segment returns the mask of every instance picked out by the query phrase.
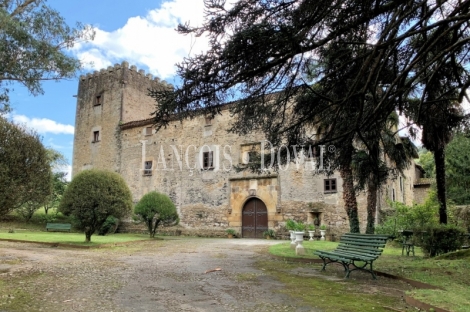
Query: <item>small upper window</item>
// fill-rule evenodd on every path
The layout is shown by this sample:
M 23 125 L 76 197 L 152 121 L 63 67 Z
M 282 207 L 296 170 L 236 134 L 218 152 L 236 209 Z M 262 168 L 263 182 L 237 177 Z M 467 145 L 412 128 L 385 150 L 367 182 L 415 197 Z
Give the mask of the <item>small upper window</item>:
M 205 125 L 208 126 L 212 125 L 212 118 L 210 117 L 205 117 Z
M 146 127 L 145 130 L 145 135 L 147 136 L 152 135 L 152 127 Z
M 101 141 L 100 140 L 100 132 L 98 131 L 93 131 L 93 143 Z
M 144 164 L 144 175 L 152 175 L 152 161 L 145 161 Z
M 337 192 L 337 190 L 336 179 L 324 179 L 324 192 L 327 193 L 333 193 Z
M 203 155 L 203 169 L 209 169 L 213 168 L 213 152 L 211 151 L 209 152 L 204 152 Z
M 102 95 L 98 95 L 95 97 L 95 101 L 94 105 L 97 106 L 101 105 L 102 103 L 103 97 Z

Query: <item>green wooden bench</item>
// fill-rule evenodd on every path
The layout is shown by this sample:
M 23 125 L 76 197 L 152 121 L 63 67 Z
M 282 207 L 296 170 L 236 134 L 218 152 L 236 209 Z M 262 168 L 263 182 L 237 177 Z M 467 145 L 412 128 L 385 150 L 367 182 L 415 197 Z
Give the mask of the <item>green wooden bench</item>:
M 363 270 L 371 273 L 373 278 L 376 279 L 376 275 L 373 270 L 373 261 L 377 259 L 381 254 L 389 238 L 387 235 L 347 233 L 341 236 L 338 247 L 333 251 L 325 251 L 317 250 L 313 253 L 319 256 L 323 261 L 323 265 L 322 270 L 325 270 L 326 265 L 332 263 L 338 263 L 342 264 L 345 270 L 346 274 L 345 278 L 349 278 L 350 273 L 355 270 Z M 362 262 L 361 264 L 357 264 L 357 262 Z
M 69 231 L 70 233 L 71 228 L 71 224 L 67 223 L 47 223 L 46 227 L 46 231 L 52 230 L 57 231 Z

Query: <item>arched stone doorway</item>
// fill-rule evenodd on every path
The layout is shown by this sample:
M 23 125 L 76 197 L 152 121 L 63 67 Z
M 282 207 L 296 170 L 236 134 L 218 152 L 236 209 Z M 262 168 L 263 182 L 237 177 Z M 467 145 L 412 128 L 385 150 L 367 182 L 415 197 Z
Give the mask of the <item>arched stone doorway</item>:
M 263 238 L 263 232 L 268 229 L 268 218 L 266 205 L 260 199 L 256 198 L 250 198 L 245 204 L 243 208 L 242 217 L 242 237 L 247 238 Z

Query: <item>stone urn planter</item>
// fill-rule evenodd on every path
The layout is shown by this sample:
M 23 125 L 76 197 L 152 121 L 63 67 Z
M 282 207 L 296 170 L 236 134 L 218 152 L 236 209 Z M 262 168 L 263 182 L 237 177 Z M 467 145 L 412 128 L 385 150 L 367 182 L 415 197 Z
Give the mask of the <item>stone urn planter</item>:
M 296 255 L 303 255 L 305 254 L 305 250 L 302 244 L 303 240 L 303 237 L 305 233 L 304 231 L 296 231 L 295 234 L 296 239 L 295 242 L 297 245 L 295 249 L 296 249 Z
M 296 239 L 295 232 L 293 230 L 289 230 L 290 236 L 291 241 L 290 246 L 291 249 L 295 249 L 296 245 Z
M 324 241 L 325 239 L 326 230 L 326 226 L 324 225 L 323 224 L 320 228 L 320 232 L 321 236 L 320 240 Z
M 308 231 L 309 235 L 309 241 L 313 241 L 315 239 L 313 238 L 314 236 L 315 231 L 309 231 L 311 230 Z

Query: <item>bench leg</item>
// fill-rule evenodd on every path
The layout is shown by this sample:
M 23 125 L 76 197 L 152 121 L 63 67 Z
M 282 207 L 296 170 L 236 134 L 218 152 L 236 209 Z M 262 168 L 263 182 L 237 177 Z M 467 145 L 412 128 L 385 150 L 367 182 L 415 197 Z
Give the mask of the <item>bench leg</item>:
M 349 278 L 350 273 L 355 270 L 361 270 L 369 272 L 372 276 L 375 281 L 378 278 L 373 270 L 373 261 L 369 262 L 365 262 L 365 264 L 361 266 L 356 265 L 353 260 L 353 262 L 348 265 L 348 271 L 345 277 L 345 278 Z M 354 267 L 353 269 L 349 269 L 349 265 L 353 265 Z M 370 268 L 368 270 L 367 266 L 368 264 Z
M 323 265 L 321 271 L 325 271 L 326 265 L 327 265 L 331 263 L 338 263 L 342 264 L 346 272 L 348 270 L 345 264 L 339 261 L 334 261 L 326 257 L 319 256 L 323 261 Z M 329 261 L 327 262 L 326 260 L 328 259 Z

